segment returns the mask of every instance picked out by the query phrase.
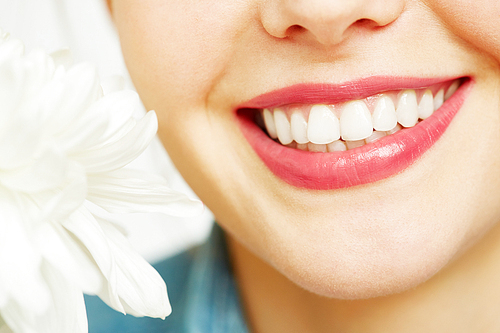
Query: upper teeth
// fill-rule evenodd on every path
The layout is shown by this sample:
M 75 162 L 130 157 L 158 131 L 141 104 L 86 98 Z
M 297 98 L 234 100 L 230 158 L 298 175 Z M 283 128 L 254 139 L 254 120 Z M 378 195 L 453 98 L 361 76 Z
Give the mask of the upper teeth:
M 420 119 L 425 119 L 432 115 L 458 88 L 460 81 L 455 79 L 446 90 L 441 87 L 434 97 L 430 89 L 420 91 L 420 102 L 417 101 L 417 92 L 413 90 L 403 90 L 396 95 L 387 93 L 380 94 L 361 100 L 356 100 L 337 105 L 328 105 L 320 104 L 309 106 L 293 106 L 263 110 L 262 115 L 269 136 L 274 139 L 278 138 L 283 145 L 298 144 L 298 148 L 319 151 L 326 151 L 326 147 L 320 145 L 327 145 L 330 150 L 346 150 L 337 142 L 340 138 L 347 142 L 345 149 L 362 145 L 361 141 L 370 142 L 393 132 L 397 131 L 398 122 L 402 127 L 414 127 Z M 396 106 L 393 100 L 397 101 Z
M 340 130 L 339 120 L 333 113 L 326 105 L 315 105 L 311 107 L 308 121 L 307 132 L 307 136 L 310 142 L 318 144 L 327 144 L 339 139 L 341 135 Z
M 374 112 L 372 116 L 373 128 L 379 131 L 387 131 L 395 127 L 397 123 L 397 116 L 394 104 L 391 98 L 384 96 L 379 98 L 375 107 Z

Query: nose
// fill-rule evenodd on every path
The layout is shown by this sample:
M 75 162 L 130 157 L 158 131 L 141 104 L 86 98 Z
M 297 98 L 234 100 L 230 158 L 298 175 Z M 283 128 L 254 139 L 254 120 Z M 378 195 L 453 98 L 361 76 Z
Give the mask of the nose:
M 271 35 L 278 38 L 285 38 L 289 37 L 295 40 L 311 40 L 326 46 L 338 44 L 355 31 L 365 31 L 387 26 L 398 18 L 403 10 L 405 0 L 264 0 L 260 6 L 262 26 Z

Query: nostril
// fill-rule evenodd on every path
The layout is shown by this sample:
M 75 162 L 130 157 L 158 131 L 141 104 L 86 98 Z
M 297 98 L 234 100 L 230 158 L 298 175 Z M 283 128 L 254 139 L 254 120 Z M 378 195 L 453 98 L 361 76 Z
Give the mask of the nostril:
M 287 35 L 284 37 L 288 37 L 296 35 L 303 33 L 303 32 L 307 29 L 300 25 L 292 25 L 287 29 L 285 33 Z
M 359 29 L 361 28 L 364 29 L 374 29 L 380 26 L 374 21 L 369 19 L 363 18 L 364 19 L 360 19 L 353 23 L 351 27 L 355 27 Z
M 356 32 L 358 33 L 362 31 L 371 31 L 375 32 L 384 27 L 380 25 L 376 22 L 370 19 L 364 18 L 360 19 L 355 22 L 347 29 L 345 30 L 349 30 L 349 33 Z M 349 34 L 345 33 L 344 37 L 348 35 Z
M 364 18 L 362 19 L 357 20 L 354 24 L 360 25 L 364 25 L 369 24 L 371 24 L 369 23 L 374 21 Z
M 366 29 L 373 29 L 375 30 L 383 27 L 387 25 L 377 23 L 377 22 L 370 19 L 364 18 L 356 21 L 352 26 L 354 27 Z

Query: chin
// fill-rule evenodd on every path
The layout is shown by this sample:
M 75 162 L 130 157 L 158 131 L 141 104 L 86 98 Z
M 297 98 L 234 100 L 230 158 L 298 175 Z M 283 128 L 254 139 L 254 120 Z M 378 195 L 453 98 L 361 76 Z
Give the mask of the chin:
M 374 188 L 367 187 L 356 189 L 356 203 L 349 204 L 350 198 L 341 201 L 340 195 L 321 202 L 320 198 L 315 197 L 316 214 L 311 212 L 313 205 L 308 202 L 299 208 L 275 209 L 283 203 L 270 205 L 279 213 L 259 214 L 269 217 L 263 220 L 246 221 L 248 225 L 260 224 L 266 226 L 259 228 L 256 235 L 244 234 L 238 225 L 229 225 L 229 230 L 243 245 L 293 283 L 310 292 L 326 297 L 338 299 L 365 299 L 401 293 L 423 284 L 445 268 L 450 262 L 459 257 L 494 224 L 494 220 L 481 226 L 472 226 L 466 222 L 474 219 L 473 213 L 458 210 L 454 207 L 465 205 L 460 197 L 448 206 L 440 205 L 432 194 L 425 191 L 428 185 L 422 182 L 418 188 L 419 179 L 399 177 L 376 184 Z M 373 198 L 375 190 L 393 194 L 402 200 L 385 200 L 383 204 Z M 410 195 L 412 203 L 405 203 L 404 188 L 412 188 L 416 191 Z M 403 184 L 399 192 L 392 189 Z
M 389 234 L 376 236 L 367 241 L 366 239 L 360 240 L 354 236 L 346 240 L 345 236 L 341 239 L 336 239 L 319 235 L 308 239 L 304 237 L 301 242 L 294 241 L 295 246 L 287 251 L 279 251 L 279 255 L 268 254 L 272 266 L 295 284 L 308 291 L 329 298 L 354 300 L 385 296 L 400 293 L 414 288 L 430 279 L 451 261 L 462 244 L 458 241 L 448 240 L 441 242 L 438 235 L 433 238 L 420 239 L 416 234 L 411 240 L 412 235 L 400 235 Z M 394 238 L 399 237 L 399 242 Z
M 282 273 L 295 284 L 308 291 L 325 297 L 338 299 L 351 300 L 367 299 L 401 293 L 416 287 L 425 282 L 438 272 L 446 263 L 439 261 L 430 264 L 428 259 L 422 258 L 422 265 L 416 263 L 402 267 L 395 267 L 390 263 L 384 261 L 367 263 L 363 262 L 349 262 L 342 266 L 342 262 L 334 265 L 325 265 L 323 260 L 316 263 L 310 261 L 306 264 L 298 264 L 295 269 L 289 267 Z

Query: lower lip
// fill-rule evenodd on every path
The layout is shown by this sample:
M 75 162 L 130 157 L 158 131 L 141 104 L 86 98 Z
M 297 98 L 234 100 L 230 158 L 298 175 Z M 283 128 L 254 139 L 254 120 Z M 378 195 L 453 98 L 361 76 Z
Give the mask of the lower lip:
M 304 151 L 286 147 L 270 139 L 255 123 L 251 112 L 238 112 L 239 123 L 244 135 L 256 153 L 273 173 L 287 183 L 296 187 L 319 190 L 340 189 L 375 182 L 395 175 L 406 169 L 422 156 L 441 136 L 446 130 L 454 117 L 463 104 L 473 86 L 473 80 L 467 80 L 452 97 L 445 102 L 441 108 L 430 117 L 411 128 L 405 129 L 376 141 L 355 149 L 341 152 L 323 153 Z

